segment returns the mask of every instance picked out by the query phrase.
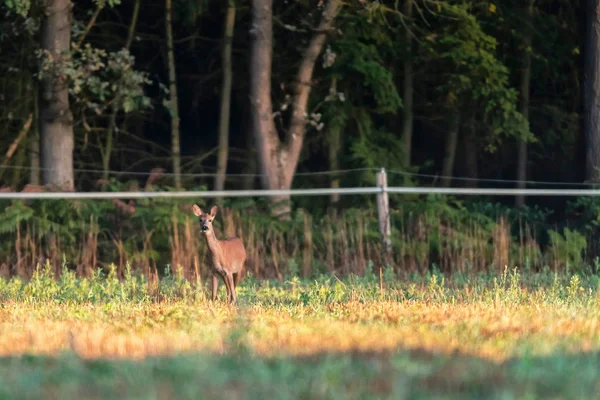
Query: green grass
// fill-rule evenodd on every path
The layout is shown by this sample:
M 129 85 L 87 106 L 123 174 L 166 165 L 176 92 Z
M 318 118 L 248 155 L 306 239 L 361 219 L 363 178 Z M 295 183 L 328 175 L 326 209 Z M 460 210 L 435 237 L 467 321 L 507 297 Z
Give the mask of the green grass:
M 0 281 L 0 399 L 136 398 L 141 399 L 193 398 L 246 399 L 377 399 L 382 398 L 405 399 L 593 399 L 600 391 L 600 293 L 597 277 L 560 276 L 547 273 L 522 275 L 516 270 L 499 275 L 455 276 L 448 280 L 439 275 L 401 279 L 386 270 L 380 282 L 379 276 L 353 277 L 340 281 L 330 276 L 307 282 L 295 278 L 282 282 L 245 280 L 239 288 L 237 307 L 206 301 L 204 289 L 176 277 L 167 277 L 157 284 L 149 284 L 141 277 L 129 274 L 123 282 L 111 275 L 80 279 L 67 272 L 57 282 L 46 269 L 40 270 L 30 282 Z

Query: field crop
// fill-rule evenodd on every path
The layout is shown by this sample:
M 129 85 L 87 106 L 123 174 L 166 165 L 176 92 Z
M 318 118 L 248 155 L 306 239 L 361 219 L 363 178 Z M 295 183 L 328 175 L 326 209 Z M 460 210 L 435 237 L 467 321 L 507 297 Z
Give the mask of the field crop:
M 315 280 L 257 281 L 249 277 L 238 288 L 238 306 L 224 304 L 224 288 L 219 302 L 208 302 L 202 285 L 169 275 L 157 282 L 146 282 L 142 276 L 127 274 L 124 280 L 117 280 L 113 274 L 82 279 L 67 271 L 56 281 L 49 269 L 40 269 L 29 282 L 0 280 L 0 399 L 134 398 L 138 399 L 203 398 L 236 399 L 367 399 L 374 398 L 415 399 L 592 399 L 600 392 L 600 292 L 597 277 L 562 276 L 545 273 L 520 275 L 516 269 L 499 275 L 455 276 L 449 280 L 440 275 L 399 279 L 391 271 L 341 280 L 326 275 Z

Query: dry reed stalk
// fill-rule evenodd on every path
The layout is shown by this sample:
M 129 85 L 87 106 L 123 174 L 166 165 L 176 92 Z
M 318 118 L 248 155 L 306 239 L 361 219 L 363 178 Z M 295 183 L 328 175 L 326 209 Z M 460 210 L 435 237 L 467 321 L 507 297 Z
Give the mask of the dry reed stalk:
M 350 219 L 351 223 L 351 226 L 349 222 L 349 230 L 348 234 L 349 236 L 350 250 L 351 248 L 350 255 L 351 260 L 350 269 L 350 273 L 353 273 L 359 275 L 360 264 L 359 257 L 358 239 L 357 235 L 358 227 L 358 218 L 354 216 Z
M 419 244 L 424 243 L 429 244 L 431 238 L 432 230 L 426 223 L 423 219 L 421 215 L 416 218 L 416 231 L 413 237 L 412 242 L 416 245 L 413 247 L 421 249 L 423 246 Z M 424 251 L 420 251 L 418 255 L 420 256 L 415 260 L 413 256 L 413 262 L 411 267 L 411 271 L 426 271 L 429 266 L 429 252 L 428 247 Z
M 172 229 L 170 237 L 171 257 L 171 273 L 176 276 L 177 270 L 177 266 L 180 265 L 180 258 L 182 251 L 179 239 L 179 232 L 177 220 L 175 215 L 173 214 L 171 218 L 172 222 Z
M 68 252 L 63 248 L 62 243 L 62 239 L 61 235 L 56 234 L 51 236 L 52 238 L 52 248 L 51 246 L 52 251 L 50 259 L 51 261 L 51 265 L 53 265 L 55 269 L 55 273 L 56 275 L 56 270 L 60 268 L 63 261 L 60 259 L 60 255 Z
M 480 245 L 478 236 L 476 231 L 471 226 L 470 236 L 471 240 L 464 257 L 466 258 L 463 262 L 464 265 L 462 269 L 462 273 L 470 273 L 477 268 L 477 263 L 479 262 L 478 249 Z
M 489 234 L 479 227 L 477 227 L 481 245 L 480 246 L 480 263 L 479 267 L 481 271 L 489 270 L 489 266 L 493 263 L 493 252 L 490 250 L 488 242 L 489 242 Z
M 77 266 L 77 275 L 81 277 L 90 277 L 92 270 L 96 268 L 97 262 L 98 236 L 98 230 L 97 217 L 90 216 L 90 222 L 87 234 L 83 234 L 82 242 L 80 248 L 79 262 Z
M 20 228 L 19 224 L 17 224 L 16 229 L 16 239 L 15 243 L 16 261 L 16 268 L 18 272 L 19 270 L 19 276 L 23 275 L 22 274 L 21 269 L 22 269 L 21 254 L 21 241 Z
M 340 248 L 341 256 L 341 261 L 340 259 L 342 275 L 348 275 L 349 271 L 350 263 L 349 248 L 347 228 L 347 219 L 344 213 L 340 219 L 340 223 L 338 248 Z
M 465 250 L 468 246 L 471 240 L 471 238 L 468 233 L 469 232 L 460 233 L 455 230 L 452 235 L 452 257 L 453 261 L 450 267 L 451 273 L 457 271 L 463 270 L 463 265 L 465 258 Z
M 407 268 L 407 253 L 406 249 L 409 244 L 407 240 L 405 218 L 401 212 L 400 217 L 398 231 L 398 235 L 400 246 L 400 250 L 398 253 L 396 264 L 396 272 L 405 271 Z M 367 244 L 367 258 L 369 258 L 368 243 Z
M 453 228 L 450 221 L 448 223 L 449 228 L 445 236 L 443 242 L 445 246 L 446 265 L 444 266 L 443 271 L 451 274 L 454 268 L 455 256 L 455 247 L 456 229 Z
M 536 234 L 535 227 L 531 228 L 527 222 L 526 224 L 527 243 L 528 253 L 530 258 L 534 266 L 538 266 L 542 260 L 540 258 L 541 250 L 538 243 Z
M 304 232 L 303 255 L 303 263 L 302 274 L 305 279 L 312 275 L 311 267 L 313 260 L 313 250 L 312 227 L 312 219 L 310 215 L 304 213 Z
M 225 237 L 231 237 L 235 236 L 236 229 L 236 225 L 235 225 L 233 212 L 229 209 L 223 208 L 222 211 L 222 215 L 224 226 L 224 231 Z
M 112 241 L 118 252 L 118 255 L 119 261 L 117 265 L 118 271 L 122 271 L 126 262 L 127 257 L 126 256 L 125 248 L 122 240 L 120 239 L 113 239 Z
M 326 223 L 325 236 L 324 234 L 326 245 L 326 262 L 327 270 L 329 274 L 333 273 L 335 266 L 334 240 L 334 236 L 331 222 L 333 217 L 330 213 L 330 215 L 326 217 Z
M 136 256 L 136 264 L 134 264 L 134 268 L 142 271 L 145 276 L 149 277 L 151 272 L 151 259 L 147 256 L 152 250 L 152 242 L 151 240 L 153 233 L 152 231 L 148 231 L 144 228 L 145 233 L 143 242 L 142 247 L 141 257 L 137 258 Z
M 266 267 L 266 250 L 265 252 L 266 245 L 266 241 L 263 239 L 258 239 L 255 241 L 256 249 L 254 253 L 255 255 L 255 271 L 256 277 L 266 277 L 267 268 Z M 257 237 L 261 237 L 258 232 L 256 232 Z M 262 260 L 262 262 L 259 261 Z
M 184 258 L 183 262 L 185 266 L 184 273 L 186 279 L 192 282 L 194 278 L 194 272 L 193 267 L 194 257 L 198 251 L 195 238 L 197 237 L 192 232 L 192 226 L 190 220 L 186 215 L 184 225 L 184 231 L 183 254 Z
M 403 271 L 407 271 L 410 267 L 410 260 L 412 256 L 411 247 L 411 242 L 406 232 L 401 230 L 399 235 L 399 239 L 401 243 L 401 249 L 399 255 L 398 266 L 398 270 Z M 367 255 L 368 259 L 371 259 L 370 243 L 367 243 Z
M 193 264 L 195 275 L 196 286 L 199 287 L 201 286 L 202 278 L 201 280 L 200 272 L 199 259 L 197 254 L 194 255 L 194 260 Z
M 10 268 L 8 263 L 4 262 L 0 264 L 0 278 L 3 279 L 9 280 L 11 277 Z
M 519 255 L 519 265 L 524 265 L 524 256 L 523 251 L 525 247 L 524 240 L 524 236 L 521 216 L 519 216 L 519 247 L 518 251 Z
M 283 275 L 280 271 L 279 264 L 284 257 L 281 255 L 285 253 L 283 249 L 283 244 L 282 235 L 280 232 L 272 235 L 271 248 L 273 263 L 274 268 L 277 279 L 281 281 L 283 280 Z
M 374 261 L 372 255 L 373 257 L 374 252 L 372 248 L 371 242 L 367 242 L 366 245 L 366 253 L 367 260 L 369 260 L 373 262 L 376 262 Z M 375 271 L 370 271 L 368 272 L 372 273 Z
M 274 246 L 273 233 L 270 229 L 267 229 L 265 238 L 266 240 L 264 241 L 265 245 L 261 247 L 261 254 L 258 255 L 265 258 L 262 259 L 265 260 L 270 259 L 270 263 L 273 268 L 273 272 L 275 273 L 276 269 L 276 265 L 272 265 L 277 263 L 275 254 L 276 250 Z M 262 276 L 264 277 L 271 276 L 266 263 L 264 263 L 263 266 Z M 271 249 L 270 254 L 267 253 L 267 249 Z
M 36 239 L 34 225 L 32 224 L 27 224 L 27 235 L 26 242 L 27 242 L 25 247 L 28 251 L 30 255 L 29 265 L 33 265 L 37 262 L 35 261 L 43 258 L 43 254 L 38 254 L 38 249 L 41 249 L 41 246 L 36 246 Z
M 509 265 L 510 236 L 509 227 L 506 221 L 505 217 L 502 216 L 496 224 L 493 235 L 494 239 L 494 263 L 498 271 L 502 271 L 504 267 Z
M 448 247 L 449 247 L 447 239 L 449 235 L 447 231 L 448 231 L 439 221 L 434 229 L 437 229 L 437 234 L 440 239 L 439 250 L 439 264 L 442 271 L 447 271 L 449 267 L 450 262 L 449 258 L 450 258 Z
M 248 254 L 247 269 L 252 270 L 255 277 L 259 277 L 258 250 L 258 244 L 256 240 L 256 228 L 255 224 L 251 222 L 248 227 L 248 235 L 247 248 Z
M 88 265 L 86 270 L 87 276 L 91 276 L 91 272 L 96 269 L 98 258 L 98 242 L 99 228 L 97 218 L 91 217 L 91 223 L 93 224 L 94 228 L 93 232 L 91 236 L 91 263 Z
M 149 296 L 156 299 L 158 298 L 159 290 L 159 284 L 158 271 L 156 266 L 152 272 L 152 269 L 149 273 L 147 281 L 148 289 Z
M 365 223 L 360 214 L 357 218 L 356 242 L 357 244 L 357 274 L 364 277 L 366 260 L 365 261 L 364 239 L 364 235 Z

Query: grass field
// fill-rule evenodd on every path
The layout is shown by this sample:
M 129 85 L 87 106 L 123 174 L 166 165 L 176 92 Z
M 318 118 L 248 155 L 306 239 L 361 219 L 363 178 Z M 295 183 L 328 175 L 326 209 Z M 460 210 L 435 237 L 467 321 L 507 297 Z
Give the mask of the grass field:
M 448 281 L 438 275 L 400 279 L 387 270 L 380 276 L 352 277 L 341 281 L 328 276 L 307 283 L 294 278 L 284 282 L 258 282 L 248 278 L 238 289 L 238 307 L 207 301 L 201 288 L 175 276 L 151 283 L 130 274 L 121 283 L 112 275 L 82 280 L 67 272 L 57 282 L 43 269 L 28 282 L 0 280 L 0 399 L 133 398 L 137 399 L 208 398 L 231 399 L 368 399 L 372 398 L 417 399 L 576 399 L 597 398 L 600 391 L 600 292 L 597 278 L 562 277 L 551 274 L 522 274 L 512 271 L 496 276 L 456 276 Z

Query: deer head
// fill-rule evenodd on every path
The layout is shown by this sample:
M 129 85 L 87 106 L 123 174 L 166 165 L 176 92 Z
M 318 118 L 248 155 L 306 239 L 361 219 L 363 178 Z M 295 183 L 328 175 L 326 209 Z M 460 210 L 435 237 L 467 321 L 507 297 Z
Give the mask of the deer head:
M 192 208 L 193 212 L 199 219 L 202 232 L 207 233 L 212 229 L 212 222 L 217 214 L 218 208 L 215 204 L 210 210 L 210 213 L 206 213 L 195 203 Z

